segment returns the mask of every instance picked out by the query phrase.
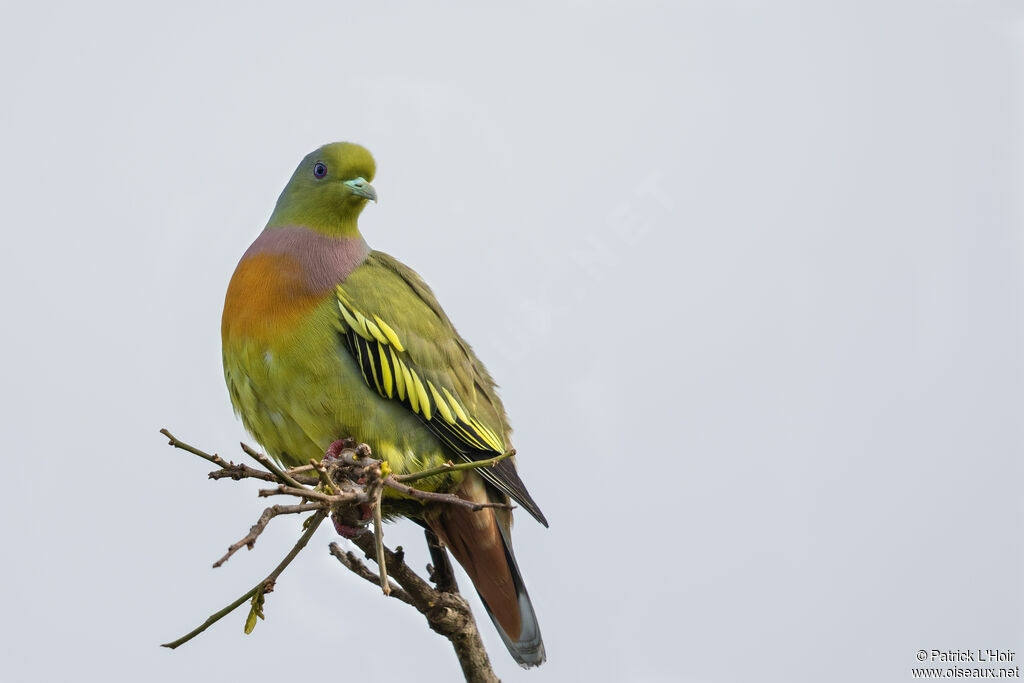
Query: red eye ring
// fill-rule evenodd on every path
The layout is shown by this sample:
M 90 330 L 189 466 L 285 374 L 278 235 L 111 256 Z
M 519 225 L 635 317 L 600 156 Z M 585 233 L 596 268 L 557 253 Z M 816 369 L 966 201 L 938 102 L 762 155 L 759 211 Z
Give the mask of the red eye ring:
M 313 174 L 315 178 L 320 179 L 324 178 L 327 173 L 327 168 L 325 164 L 319 161 L 315 163 L 313 170 Z

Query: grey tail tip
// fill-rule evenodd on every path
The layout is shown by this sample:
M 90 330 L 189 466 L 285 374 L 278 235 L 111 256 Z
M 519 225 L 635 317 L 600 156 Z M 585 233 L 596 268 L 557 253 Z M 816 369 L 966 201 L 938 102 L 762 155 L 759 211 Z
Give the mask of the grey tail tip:
M 545 662 L 546 653 L 536 614 L 512 551 L 508 530 L 499 524 L 506 556 L 515 587 L 521 623 L 521 630 L 516 640 L 509 636 L 495 617 L 487 603 L 482 600 L 485 610 L 492 621 L 512 658 L 524 669 L 533 668 Z
M 546 652 L 535 614 L 529 600 L 529 596 L 523 591 L 519 596 L 521 608 L 526 608 L 521 613 L 524 619 L 522 639 L 517 641 L 509 637 L 484 603 L 485 610 L 493 622 L 507 649 L 512 658 L 524 669 L 528 669 L 539 666 L 546 661 Z
M 542 665 L 546 660 L 546 654 L 543 642 L 540 642 L 537 647 L 521 651 L 509 648 L 511 654 L 520 667 L 524 669 L 529 669 Z

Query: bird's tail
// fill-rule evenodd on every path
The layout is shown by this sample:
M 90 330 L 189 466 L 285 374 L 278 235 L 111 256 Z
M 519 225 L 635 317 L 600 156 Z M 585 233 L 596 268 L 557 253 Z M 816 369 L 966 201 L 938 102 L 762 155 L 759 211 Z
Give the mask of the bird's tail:
M 451 505 L 445 505 L 426 517 L 426 521 L 463 567 L 473 582 L 489 615 L 513 658 L 525 669 L 545 662 L 545 652 L 538 621 L 514 556 L 511 543 L 511 515 L 510 510 L 491 508 L 476 511 Z M 475 473 L 467 473 L 457 493 L 460 497 L 477 502 L 490 502 L 484 480 Z

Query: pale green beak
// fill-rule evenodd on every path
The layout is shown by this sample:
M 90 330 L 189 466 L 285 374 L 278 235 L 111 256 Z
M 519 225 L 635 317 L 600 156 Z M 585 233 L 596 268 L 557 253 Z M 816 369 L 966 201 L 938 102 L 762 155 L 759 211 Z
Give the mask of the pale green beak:
M 349 187 L 352 193 L 356 195 L 377 202 L 377 195 L 374 187 L 362 177 L 357 178 L 346 181 L 343 183 Z

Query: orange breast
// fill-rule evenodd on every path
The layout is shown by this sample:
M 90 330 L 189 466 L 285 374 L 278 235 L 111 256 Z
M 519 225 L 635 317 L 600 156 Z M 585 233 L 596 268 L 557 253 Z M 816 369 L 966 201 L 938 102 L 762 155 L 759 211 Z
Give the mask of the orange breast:
M 292 257 L 280 254 L 259 253 L 241 260 L 228 286 L 222 322 L 222 339 L 225 344 L 248 341 L 270 346 L 281 340 L 323 300 L 324 293 L 310 290 L 299 263 Z

